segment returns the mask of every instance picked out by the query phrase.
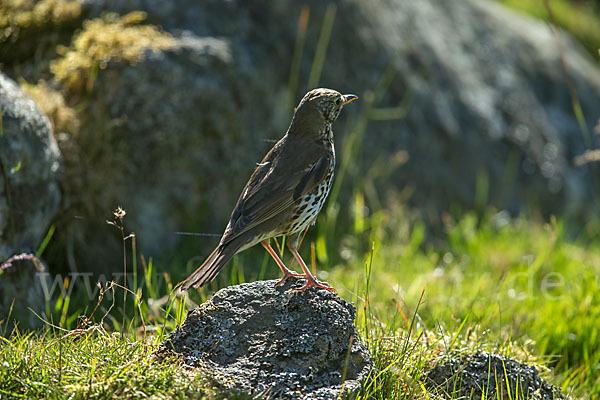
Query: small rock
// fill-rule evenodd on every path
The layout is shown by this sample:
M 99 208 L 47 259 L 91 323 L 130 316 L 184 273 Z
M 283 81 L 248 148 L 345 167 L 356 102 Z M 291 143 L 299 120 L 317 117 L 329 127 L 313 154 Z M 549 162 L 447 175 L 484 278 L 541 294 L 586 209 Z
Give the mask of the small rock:
M 519 362 L 510 358 L 483 352 L 474 355 L 466 356 L 460 360 L 454 359 L 438 365 L 428 372 L 425 383 L 428 387 L 438 389 L 453 396 L 476 399 L 482 399 L 482 392 L 486 394 L 486 398 L 492 399 L 501 398 L 514 398 L 532 400 L 546 400 L 565 399 L 559 388 L 552 386 L 538 376 L 537 368 Z M 503 394 L 496 395 L 500 389 Z
M 334 399 L 351 397 L 357 393 L 374 368 L 367 349 L 361 342 L 354 328 L 355 308 L 335 294 L 322 290 L 311 289 L 290 294 L 289 290 L 303 283 L 303 279 L 290 278 L 284 285 L 275 288 L 276 280 L 261 281 L 233 286 L 219 290 L 211 299 L 189 313 L 184 323 L 167 338 L 158 351 L 159 358 L 176 352 L 187 365 L 207 369 L 214 378 L 215 382 L 226 389 L 253 396 L 283 399 Z
M 52 286 L 45 262 L 31 254 L 23 254 L 15 255 L 0 264 L 0 334 L 10 335 L 16 322 L 20 328 L 31 329 L 42 327 L 44 323 L 42 319 L 46 319 L 46 301 L 48 297 L 48 288 Z

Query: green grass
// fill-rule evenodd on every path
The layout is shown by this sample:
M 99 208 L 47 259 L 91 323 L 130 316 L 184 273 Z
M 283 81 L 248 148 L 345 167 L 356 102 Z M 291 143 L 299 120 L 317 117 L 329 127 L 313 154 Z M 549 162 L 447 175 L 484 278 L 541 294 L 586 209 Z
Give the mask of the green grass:
M 422 386 L 422 375 L 438 362 L 483 350 L 514 357 L 525 362 L 543 365 L 544 376 L 575 398 L 592 398 L 600 395 L 600 382 L 596 369 L 600 361 L 600 338 L 597 333 L 597 322 L 600 318 L 600 246 L 566 239 L 562 223 L 543 224 L 521 218 L 512 220 L 492 211 L 479 218 L 469 214 L 455 221 L 448 219 L 446 240 L 439 247 L 426 243 L 422 225 L 408 225 L 405 213 L 400 208 L 380 220 L 387 221 L 370 232 L 374 250 L 354 253 L 351 258 L 330 268 L 320 268 L 323 277 L 335 286 L 342 297 L 354 302 L 359 312 L 356 323 L 362 338 L 369 348 L 381 373 L 362 398 L 389 399 L 436 398 Z M 141 264 L 137 296 L 128 290 L 128 317 L 123 326 L 121 312 L 123 288 L 112 285 L 104 286 L 98 307 L 88 306 L 86 312 L 90 319 L 76 319 L 84 305 L 72 298 L 67 310 L 55 306 L 54 318 L 66 329 L 50 326 L 39 332 L 14 334 L 3 341 L 0 353 L 0 394 L 16 398 L 79 398 L 119 396 L 123 398 L 168 397 L 222 398 L 229 394 L 216 390 L 202 373 L 183 367 L 175 359 L 159 363 L 153 359 L 152 352 L 164 337 L 182 321 L 186 309 L 192 308 L 194 303 L 170 295 L 172 284 L 157 290 L 156 281 L 163 276 L 151 270 L 157 266 Z M 257 279 L 261 257 L 241 259 L 222 273 L 234 281 Z M 191 300 L 202 301 L 202 294 L 192 293 Z M 65 299 L 57 298 L 54 305 L 65 305 Z M 304 244 L 303 250 L 306 255 L 311 247 Z M 278 269 L 269 264 L 273 276 Z
M 397 321 L 406 330 L 408 314 L 416 308 L 423 290 L 424 296 L 418 312 L 424 331 L 438 331 L 451 336 L 461 328 L 465 331 L 486 333 L 473 342 L 473 346 L 493 346 L 501 353 L 518 348 L 523 354 L 540 358 L 555 371 L 554 383 L 562 386 L 565 393 L 574 392 L 584 398 L 600 396 L 600 378 L 596 370 L 600 360 L 600 340 L 596 324 L 600 317 L 600 247 L 596 244 L 572 242 L 564 237 L 563 227 L 560 223 L 548 224 L 533 223 L 522 218 L 513 220 L 491 212 L 481 220 L 470 214 L 457 221 L 448 223 L 447 241 L 441 249 L 423 243 L 423 229 L 416 225 L 405 238 L 377 244 L 373 261 L 368 302 L 372 314 L 381 322 Z M 365 293 L 365 280 L 355 277 L 362 260 L 355 260 L 332 269 L 329 278 L 344 295 Z M 359 319 L 365 319 L 364 308 L 360 308 Z
M 193 374 L 188 374 L 174 361 L 157 364 L 153 361 L 151 353 L 155 346 L 155 339 L 130 341 L 124 340 L 117 334 L 72 331 L 68 333 L 49 330 L 42 334 L 14 335 L 9 341 L 5 341 L 0 351 L 2 363 L 0 370 L 0 397 L 8 396 L 16 398 L 87 398 L 138 398 L 154 395 L 158 398 L 183 397 L 194 394 L 203 389 L 199 380 L 195 380 Z

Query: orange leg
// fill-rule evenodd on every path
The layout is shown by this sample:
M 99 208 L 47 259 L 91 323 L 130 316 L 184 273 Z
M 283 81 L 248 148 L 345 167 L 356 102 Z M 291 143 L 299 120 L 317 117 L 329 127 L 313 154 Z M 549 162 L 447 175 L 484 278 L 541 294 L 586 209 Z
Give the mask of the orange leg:
M 321 282 L 316 279 L 311 273 L 303 260 L 295 247 L 289 246 L 290 249 L 295 258 L 301 266 L 305 273 L 305 277 L 307 280 L 306 284 L 300 288 L 291 291 L 303 291 L 311 287 L 315 287 L 323 289 L 330 291 L 335 292 L 335 290 L 332 286 L 325 282 Z
M 282 284 L 290 277 L 304 277 L 304 275 L 296 273 L 288 269 L 280 258 L 271 246 L 270 241 L 267 239 L 260 242 L 263 246 L 273 258 L 276 262 L 280 268 L 284 275 L 281 279 L 276 285 L 277 286 Z
M 296 247 L 297 248 L 299 248 L 301 245 L 307 232 L 309 227 L 307 226 L 305 230 Z M 293 265 L 293 264 L 296 259 L 294 258 L 293 257 L 290 263 L 290 269 Z M 288 238 L 291 242 L 292 238 L 296 238 L 292 240 L 297 240 L 297 236 L 292 236 Z

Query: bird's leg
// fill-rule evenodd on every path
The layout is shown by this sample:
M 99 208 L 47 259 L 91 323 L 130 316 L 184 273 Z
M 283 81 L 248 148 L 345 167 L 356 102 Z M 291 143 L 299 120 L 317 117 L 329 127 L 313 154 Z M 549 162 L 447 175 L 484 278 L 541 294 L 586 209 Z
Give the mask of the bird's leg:
M 309 227 L 307 226 L 303 233 L 301 238 L 298 240 L 299 234 L 296 234 L 287 238 L 287 240 L 292 242 L 292 244 L 294 240 L 298 242 L 294 247 L 297 249 L 299 248 L 305 237 Z M 294 261 L 297 259 L 293 258 L 292 259 L 289 264 L 291 269 L 291 266 L 292 268 Z
M 330 291 L 335 292 L 334 288 L 326 282 L 320 282 L 313 276 L 300 255 L 297 250 L 297 237 L 296 240 L 291 241 L 287 244 L 294 257 L 298 262 L 302 268 L 305 273 L 305 277 L 307 280 L 306 284 L 300 288 L 291 291 L 303 291 L 311 287 L 315 287 L 323 289 Z
M 288 269 L 280 258 L 271 246 L 270 244 L 270 240 L 267 239 L 260 242 L 263 246 L 276 262 L 280 268 L 284 275 L 281 279 L 275 286 L 278 286 L 282 284 L 290 277 L 304 277 L 304 275 L 296 273 Z

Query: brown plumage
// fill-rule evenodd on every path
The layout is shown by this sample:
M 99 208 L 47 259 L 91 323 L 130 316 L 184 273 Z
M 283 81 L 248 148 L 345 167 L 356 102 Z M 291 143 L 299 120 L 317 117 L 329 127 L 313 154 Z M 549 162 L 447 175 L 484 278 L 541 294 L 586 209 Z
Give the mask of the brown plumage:
M 329 290 L 334 290 L 328 283 L 316 281 L 297 251 L 299 235 L 315 220 L 332 186 L 335 162 L 332 126 L 343 106 L 358 98 L 353 95 L 343 95 L 333 89 L 313 89 L 306 94 L 296 109 L 291 123 L 286 134 L 267 154 L 253 173 L 241 194 L 218 246 L 201 266 L 183 282 L 182 289 L 197 288 L 209 283 L 234 254 L 257 244 L 261 243 L 276 261 L 284 274 L 278 285 L 291 276 L 303 276 L 308 281 L 300 290 L 313 286 Z M 269 243 L 270 237 L 287 236 L 288 247 L 303 269 L 304 274 L 295 274 L 286 267 Z

